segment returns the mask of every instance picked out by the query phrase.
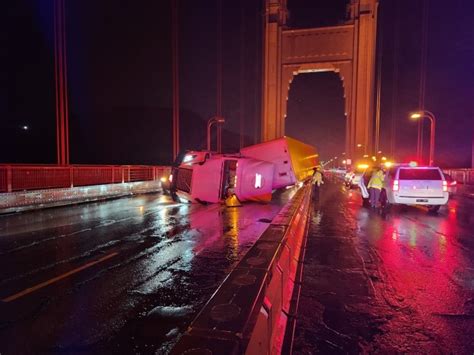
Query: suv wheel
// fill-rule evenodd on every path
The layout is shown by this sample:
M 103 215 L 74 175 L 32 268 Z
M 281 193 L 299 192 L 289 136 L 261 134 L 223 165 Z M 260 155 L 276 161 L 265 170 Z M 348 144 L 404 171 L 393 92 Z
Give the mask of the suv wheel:
M 428 211 L 434 213 L 438 212 L 441 206 L 439 205 L 431 205 L 429 206 L 428 207 Z

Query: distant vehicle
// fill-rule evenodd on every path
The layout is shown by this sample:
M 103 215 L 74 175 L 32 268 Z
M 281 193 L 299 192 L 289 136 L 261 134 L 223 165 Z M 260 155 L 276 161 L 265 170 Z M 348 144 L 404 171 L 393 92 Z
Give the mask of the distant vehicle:
M 446 173 L 443 173 L 445 179 L 447 183 L 448 189 L 449 194 L 452 195 L 456 193 L 457 187 L 457 181 L 452 178 L 452 176 Z
M 367 187 L 371 177 L 374 170 L 373 166 L 366 165 L 364 164 L 362 172 L 355 174 L 356 178 L 353 178 L 353 184 L 355 184 L 357 188 L 359 188 L 361 192 L 364 207 L 370 207 L 368 187 L 367 189 Z M 384 189 L 381 191 L 385 194 L 386 193 Z
M 352 171 L 347 171 L 344 176 L 344 182 L 348 188 L 349 186 L 350 188 L 352 178 L 354 174 L 354 172 Z
M 336 168 L 328 170 L 335 175 L 339 177 L 344 177 L 344 179 L 347 173 L 347 170 L 343 168 Z
M 352 188 L 358 188 L 362 177 L 368 169 L 372 172 L 371 167 L 369 164 L 360 164 L 355 167 L 354 171 L 348 172 L 345 176 L 345 180 L 347 187 Z
M 316 149 L 312 146 L 289 137 L 284 137 L 274 140 L 242 148 L 240 152 L 235 154 L 219 154 L 207 151 L 192 151 L 187 153 L 179 166 L 173 169 L 171 180 L 170 190 L 182 199 L 192 202 L 207 203 L 223 202 L 235 196 L 240 202 L 249 201 L 270 202 L 273 190 L 293 185 L 312 177 L 312 170 L 318 163 Z
M 424 205 L 432 212 L 437 212 L 443 205 L 447 204 L 449 198 L 448 185 L 440 168 L 438 167 L 423 167 L 404 165 L 399 165 L 388 168 L 385 178 L 384 187 L 381 196 L 381 203 L 384 209 L 396 204 L 403 205 Z M 369 196 L 367 186 L 369 180 L 372 172 L 368 169 L 361 180 L 359 185 L 361 189 L 362 197 L 367 200 Z

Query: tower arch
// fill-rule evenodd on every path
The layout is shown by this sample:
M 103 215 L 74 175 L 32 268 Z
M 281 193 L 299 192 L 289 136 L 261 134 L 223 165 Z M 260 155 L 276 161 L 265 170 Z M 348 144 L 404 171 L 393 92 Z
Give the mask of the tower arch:
M 285 0 L 266 0 L 266 6 L 264 36 L 263 94 L 262 105 L 262 142 L 285 135 L 285 122 L 289 89 L 294 76 L 310 72 L 331 71 L 338 73 L 343 85 L 345 103 L 344 108 L 346 119 L 346 136 L 345 149 L 348 157 L 355 158 L 358 150 L 362 154 L 371 152 L 373 143 L 375 55 L 377 12 L 378 0 L 351 0 L 347 10 L 348 19 L 344 25 L 315 28 L 299 29 L 287 29 L 286 24 L 288 12 Z M 355 149 L 359 143 L 364 149 Z

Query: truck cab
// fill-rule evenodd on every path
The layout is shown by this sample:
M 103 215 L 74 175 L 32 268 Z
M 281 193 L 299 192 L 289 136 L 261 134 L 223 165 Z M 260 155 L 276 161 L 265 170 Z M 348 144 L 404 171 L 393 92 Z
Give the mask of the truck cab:
M 208 151 L 191 151 L 187 152 L 178 167 L 173 168 L 171 188 L 180 198 L 191 202 L 210 203 L 223 202 L 234 195 L 239 201 L 248 201 L 269 202 L 275 189 L 293 185 L 308 179 L 312 176 L 312 170 L 317 164 L 317 155 L 314 147 L 288 137 L 283 137 L 278 139 L 243 148 L 238 154 L 219 154 Z
M 172 180 L 176 181 L 176 189 L 178 196 L 190 202 L 211 203 L 221 202 L 234 195 L 241 201 L 254 201 L 267 202 L 271 200 L 272 188 L 272 181 L 274 166 L 270 163 L 254 159 L 237 156 L 217 155 L 206 159 L 205 163 L 183 164 L 176 169 Z

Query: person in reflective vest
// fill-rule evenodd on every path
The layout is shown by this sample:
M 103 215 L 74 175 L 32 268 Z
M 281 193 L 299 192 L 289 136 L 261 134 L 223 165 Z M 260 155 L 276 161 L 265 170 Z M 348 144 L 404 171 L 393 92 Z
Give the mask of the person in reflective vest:
M 313 188 L 313 197 L 314 199 L 318 199 L 319 197 L 319 188 L 323 183 L 324 185 L 323 177 L 320 167 L 315 167 L 317 168 L 313 168 L 312 184 Z
M 370 204 L 373 209 L 377 208 L 378 206 L 381 191 L 383 187 L 384 181 L 384 175 L 382 170 L 378 168 L 376 168 L 373 172 L 368 184 Z

